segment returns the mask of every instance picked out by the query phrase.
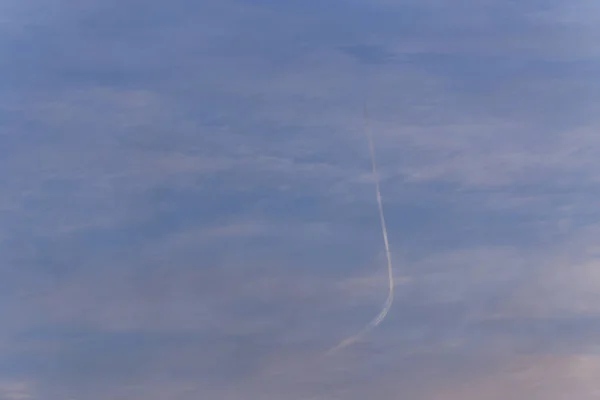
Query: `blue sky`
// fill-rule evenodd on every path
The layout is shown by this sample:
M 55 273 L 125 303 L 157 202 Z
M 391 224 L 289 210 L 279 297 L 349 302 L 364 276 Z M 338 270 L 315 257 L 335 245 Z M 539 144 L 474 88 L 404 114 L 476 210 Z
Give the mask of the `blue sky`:
M 317 1 L 159 0 L 4 0 L 0 5 L 0 292 L 0 400 L 117 399 L 405 399 L 409 400 L 596 399 L 600 388 L 600 254 L 599 240 L 600 150 L 600 7 L 592 0 L 559 1 L 323 0 Z M 362 116 L 363 101 L 369 104 L 396 278 L 396 300 L 385 322 L 360 342 L 328 356 L 327 349 L 356 332 L 378 312 L 386 296 L 385 261 Z

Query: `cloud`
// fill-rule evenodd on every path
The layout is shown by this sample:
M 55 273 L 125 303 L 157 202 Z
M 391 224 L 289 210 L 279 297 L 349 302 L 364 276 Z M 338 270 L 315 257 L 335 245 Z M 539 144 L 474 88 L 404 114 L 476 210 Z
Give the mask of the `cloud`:
M 57 2 L 40 8 L 32 2 L 6 2 L 0 28 L 8 55 L 0 65 L 5 74 L 0 106 L 6 133 L 0 136 L 0 178 L 5 184 L 0 197 L 0 309 L 7 318 L 0 335 L 0 398 L 69 398 L 322 398 L 495 399 L 499 396 L 537 398 L 594 397 L 598 324 L 595 230 L 598 160 L 595 28 L 592 3 L 551 4 L 546 12 L 530 1 L 515 4 L 426 1 L 252 3 L 175 1 L 161 2 Z M 385 286 L 384 263 L 373 259 L 381 244 L 361 111 L 365 97 L 371 111 L 399 287 L 390 318 L 367 339 L 332 359 L 321 352 L 362 325 L 379 308 Z
M 594 399 L 600 392 L 600 387 L 595 378 L 600 370 L 600 363 L 597 356 L 578 356 L 556 357 L 522 356 L 509 358 L 491 371 L 475 373 L 472 378 L 457 382 L 451 382 L 443 387 L 432 390 L 428 398 L 461 399 L 467 400 L 474 399 L 484 399 L 488 400 L 503 399 L 507 397 L 518 398 L 543 399 L 561 399 L 574 396 L 580 399 Z
M 0 381 L 0 399 L 5 400 L 27 400 L 36 398 L 35 391 L 33 390 L 33 386 L 31 382 L 23 381 Z
M 493 395 L 506 383 L 516 395 L 544 396 L 547 392 L 532 382 L 552 378 L 574 368 L 574 376 L 565 379 L 565 393 L 588 393 L 586 379 L 583 355 L 593 347 L 598 329 L 592 321 L 568 322 L 579 311 L 575 308 L 567 314 L 498 315 L 510 300 L 527 310 L 529 301 L 547 302 L 559 291 L 543 293 L 532 289 L 544 281 L 553 284 L 552 275 L 536 274 L 544 269 L 530 267 L 541 258 L 514 248 L 489 248 L 435 255 L 415 263 L 400 259 L 399 270 L 410 279 L 403 283 L 389 321 L 364 342 L 333 359 L 323 359 L 322 351 L 361 323 L 378 304 L 376 266 L 369 267 L 374 277 L 349 276 L 345 282 L 308 271 L 295 273 L 279 264 L 268 266 L 249 265 L 249 260 L 228 265 L 177 265 L 165 248 L 162 259 L 155 253 L 135 268 L 122 266 L 93 271 L 81 271 L 56 284 L 47 282 L 35 287 L 32 281 L 20 281 L 22 291 L 10 312 L 10 326 L 12 350 L 4 354 L 5 361 L 24 355 L 53 365 L 54 375 L 36 373 L 42 381 L 49 379 L 63 383 L 54 389 L 58 393 L 87 394 L 103 382 L 113 396 L 142 396 L 160 383 L 162 393 L 175 393 L 178 386 L 194 393 L 256 396 L 289 393 L 296 397 L 337 395 L 362 396 L 372 389 L 382 398 L 392 398 L 400 390 L 415 399 L 443 395 L 462 396 Z M 585 259 L 579 249 L 594 236 L 590 233 L 568 248 L 546 254 L 547 260 L 563 258 L 555 267 L 558 272 L 576 256 Z M 522 351 L 534 353 L 528 360 L 507 361 L 502 355 Z M 563 292 L 578 293 L 580 282 L 561 279 Z M 453 376 L 450 372 L 468 355 L 471 360 Z M 486 369 L 469 370 L 468 363 L 488 363 Z M 532 293 L 532 298 L 511 298 L 512 292 Z M 504 372 L 503 368 L 523 370 L 523 375 Z M 564 297 L 564 305 L 578 305 L 570 298 Z M 121 374 L 117 384 L 109 370 Z M 489 366 L 497 363 L 508 365 L 498 370 Z M 381 377 L 374 376 L 379 370 L 389 370 Z M 166 378 L 176 370 L 180 378 Z M 566 361 L 551 361 L 562 356 Z M 416 369 L 405 375 L 414 364 Z

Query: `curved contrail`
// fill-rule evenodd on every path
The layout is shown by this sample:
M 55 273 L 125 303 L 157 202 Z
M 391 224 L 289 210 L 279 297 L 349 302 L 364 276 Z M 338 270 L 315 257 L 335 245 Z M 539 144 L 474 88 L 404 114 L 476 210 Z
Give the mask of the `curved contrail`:
M 394 285 L 393 268 L 390 251 L 381 194 L 379 176 L 376 163 L 372 132 L 370 127 L 368 110 L 365 102 L 363 108 L 365 127 L 365 133 L 368 139 L 372 168 L 372 172 L 375 182 L 376 193 L 382 232 L 386 253 L 388 277 L 389 287 L 388 292 L 388 296 L 379 314 L 360 331 L 356 334 L 342 341 L 327 352 L 331 353 L 353 343 L 365 334 L 379 325 L 386 317 L 392 305 L 394 297 Z

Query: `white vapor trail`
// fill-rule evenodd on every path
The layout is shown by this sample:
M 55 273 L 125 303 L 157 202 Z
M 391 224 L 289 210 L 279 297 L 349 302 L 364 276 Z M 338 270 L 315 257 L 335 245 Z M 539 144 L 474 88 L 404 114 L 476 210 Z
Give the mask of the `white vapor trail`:
M 343 340 L 337 345 L 328 351 L 328 353 L 334 352 L 355 342 L 367 333 L 379 325 L 386 317 L 392 305 L 394 298 L 394 285 L 393 268 L 384 213 L 380 188 L 380 181 L 376 163 L 373 138 L 369 121 L 369 116 L 366 104 L 365 103 L 363 109 L 364 115 L 365 129 L 365 133 L 368 139 L 372 169 L 372 174 L 374 178 L 380 219 L 382 232 L 386 255 L 389 287 L 388 290 L 388 296 L 379 314 L 372 320 L 360 331 L 356 334 Z

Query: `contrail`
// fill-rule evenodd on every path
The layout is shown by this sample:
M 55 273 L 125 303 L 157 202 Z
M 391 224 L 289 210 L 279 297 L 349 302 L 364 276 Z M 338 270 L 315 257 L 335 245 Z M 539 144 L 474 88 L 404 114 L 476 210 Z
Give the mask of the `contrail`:
M 386 253 L 388 277 L 389 286 L 387 298 L 380 313 L 361 330 L 355 335 L 343 340 L 337 345 L 328 351 L 328 353 L 334 352 L 353 343 L 359 339 L 364 335 L 379 325 L 386 317 L 392 305 L 394 297 L 394 285 L 393 268 L 384 213 L 380 188 L 380 181 L 376 163 L 372 132 L 370 127 L 368 110 L 365 102 L 363 108 L 365 127 L 365 133 L 368 139 L 372 169 L 372 174 L 375 180 L 375 184 L 379 214 L 380 218 L 382 232 Z

